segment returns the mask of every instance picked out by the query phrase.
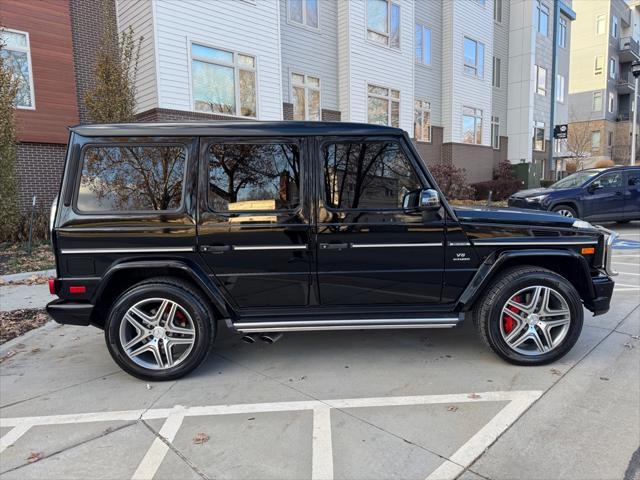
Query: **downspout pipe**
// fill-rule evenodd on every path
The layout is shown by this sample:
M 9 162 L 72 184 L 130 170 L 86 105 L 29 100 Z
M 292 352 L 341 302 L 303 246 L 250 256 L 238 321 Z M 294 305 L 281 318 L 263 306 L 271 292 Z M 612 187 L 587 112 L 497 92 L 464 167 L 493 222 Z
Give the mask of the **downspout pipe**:
M 552 41 L 553 44 L 552 49 L 551 85 L 550 93 L 551 95 L 549 134 L 550 142 L 548 150 L 547 165 L 547 170 L 548 174 L 554 170 L 554 140 L 555 118 L 556 92 L 557 61 L 558 39 L 558 33 L 560 14 L 560 0 L 554 0 L 554 15 Z

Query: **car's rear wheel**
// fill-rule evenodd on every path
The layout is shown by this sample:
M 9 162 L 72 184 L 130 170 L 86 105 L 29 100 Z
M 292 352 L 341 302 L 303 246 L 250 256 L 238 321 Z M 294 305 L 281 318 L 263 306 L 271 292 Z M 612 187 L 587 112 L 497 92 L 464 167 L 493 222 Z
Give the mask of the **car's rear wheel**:
M 132 375 L 147 380 L 172 380 L 184 376 L 199 366 L 206 358 L 213 340 L 215 325 L 213 314 L 206 301 L 192 285 L 177 279 L 167 278 L 156 278 L 139 283 L 123 293 L 116 301 L 110 311 L 105 328 L 105 335 L 108 348 L 114 360 L 126 371 Z
M 554 207 L 553 207 L 552 211 L 566 217 L 577 218 L 577 213 L 574 208 L 571 207 L 567 205 L 559 205 Z
M 506 271 L 493 281 L 473 312 L 474 322 L 483 341 L 502 358 L 512 363 L 522 365 L 540 365 L 552 362 L 564 356 L 575 344 L 582 330 L 583 312 L 579 294 L 570 282 L 556 273 L 546 269 L 537 267 L 517 267 Z

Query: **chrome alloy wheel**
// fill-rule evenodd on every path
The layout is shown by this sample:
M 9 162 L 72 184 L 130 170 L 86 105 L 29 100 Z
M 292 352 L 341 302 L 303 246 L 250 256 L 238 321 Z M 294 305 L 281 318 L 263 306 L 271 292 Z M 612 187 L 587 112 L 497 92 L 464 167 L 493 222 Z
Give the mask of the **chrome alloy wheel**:
M 558 347 L 566 337 L 571 323 L 571 313 L 567 302 L 559 292 L 550 287 L 537 285 L 527 287 L 517 292 L 506 302 L 501 311 L 500 330 L 503 339 L 510 348 L 521 355 L 534 356 L 548 353 Z
M 176 366 L 186 359 L 194 346 L 196 337 L 195 325 L 188 312 L 176 302 L 162 298 L 152 298 L 140 301 L 128 309 L 119 327 L 119 337 L 122 349 L 131 360 L 141 367 L 154 370 L 163 370 Z
M 557 213 L 562 216 L 569 217 L 573 218 L 574 217 L 573 213 L 569 210 L 561 208 L 557 210 L 554 211 Z

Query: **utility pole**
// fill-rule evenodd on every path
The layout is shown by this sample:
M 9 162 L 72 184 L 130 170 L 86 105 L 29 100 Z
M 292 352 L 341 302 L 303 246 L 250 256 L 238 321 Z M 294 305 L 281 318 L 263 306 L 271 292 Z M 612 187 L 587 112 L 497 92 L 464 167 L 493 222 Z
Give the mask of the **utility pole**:
M 632 122 L 632 137 L 631 150 L 630 165 L 635 165 L 636 154 L 637 134 L 637 127 L 638 101 L 637 103 L 638 96 L 638 92 L 640 72 L 640 62 L 636 60 L 632 63 L 631 70 L 634 77 L 635 82 L 634 95 L 633 105 Z

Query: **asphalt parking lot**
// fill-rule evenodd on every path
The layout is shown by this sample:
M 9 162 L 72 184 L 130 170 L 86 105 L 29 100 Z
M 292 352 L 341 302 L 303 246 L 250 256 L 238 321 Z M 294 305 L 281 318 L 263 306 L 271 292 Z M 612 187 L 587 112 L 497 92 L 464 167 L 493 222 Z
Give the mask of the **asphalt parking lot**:
M 123 373 L 108 356 L 101 330 L 51 324 L 0 347 L 0 479 L 230 478 L 237 479 L 273 478 L 532 479 L 640 479 L 640 248 L 640 222 L 614 227 L 622 235 L 613 264 L 620 271 L 610 312 L 596 318 L 587 313 L 583 332 L 575 348 L 558 363 L 542 367 L 516 367 L 503 362 L 482 345 L 470 324 L 451 330 L 291 333 L 272 346 L 260 342 L 249 346 L 235 337 L 222 340 L 199 371 L 177 382 L 147 384 Z

